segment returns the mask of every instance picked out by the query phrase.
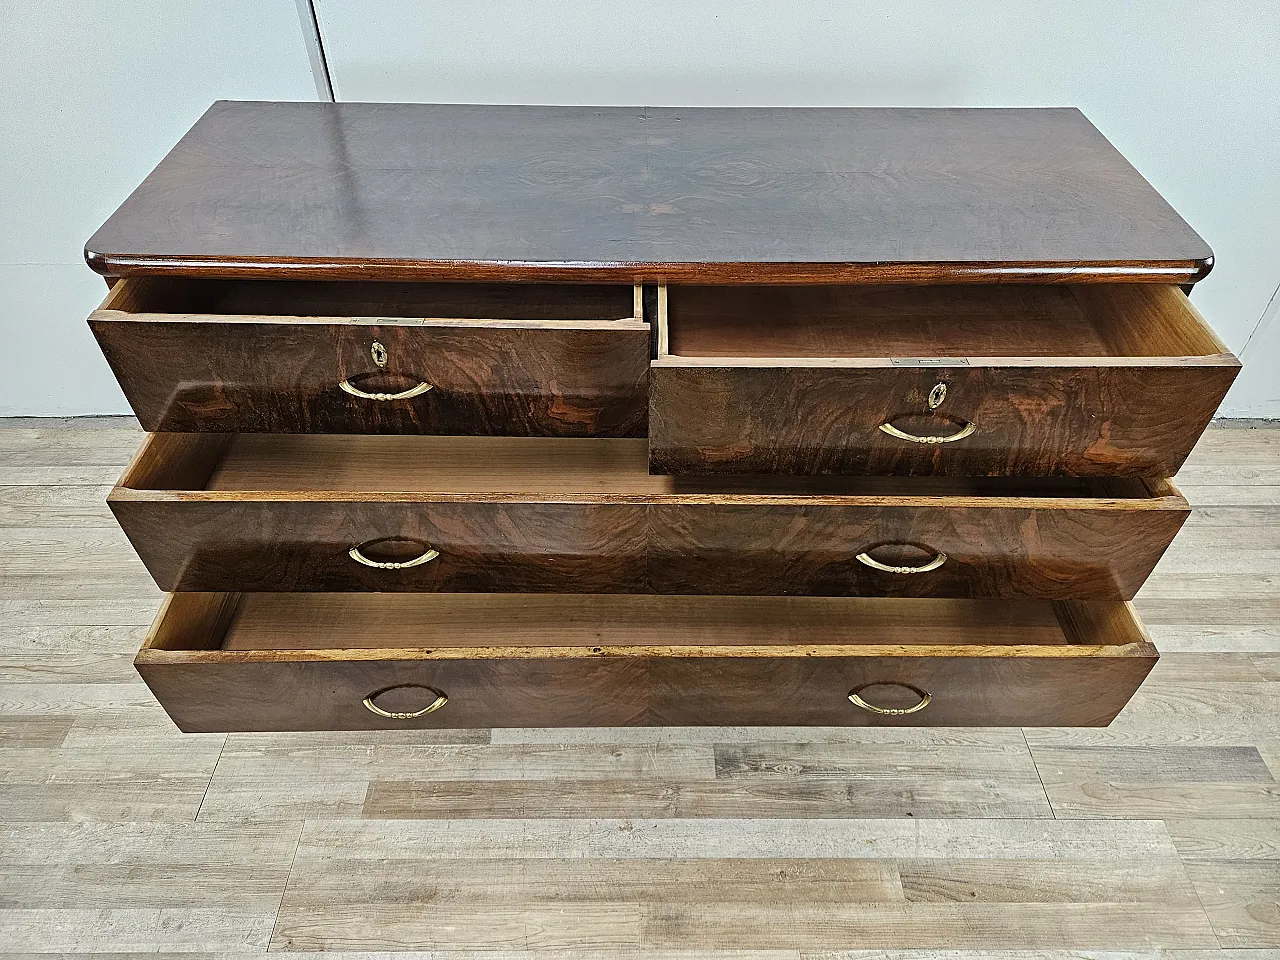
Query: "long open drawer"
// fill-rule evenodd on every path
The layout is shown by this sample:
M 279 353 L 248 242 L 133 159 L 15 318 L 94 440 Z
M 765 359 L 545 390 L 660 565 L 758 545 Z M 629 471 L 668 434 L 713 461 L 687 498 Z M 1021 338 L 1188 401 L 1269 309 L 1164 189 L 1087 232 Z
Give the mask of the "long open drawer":
M 643 439 L 207 434 L 152 434 L 108 501 L 160 588 L 185 591 L 378 591 L 620 593 L 1131 599 L 1188 515 L 1188 504 L 1169 481 L 1134 478 L 651 477 Z
M 170 594 L 136 660 L 137 669 L 183 731 L 317 730 L 416 727 L 564 726 L 745 724 L 1106 725 L 1128 701 L 1158 657 L 1129 604 L 1113 601 L 987 601 L 794 598 L 413 594 L 178 594 Z

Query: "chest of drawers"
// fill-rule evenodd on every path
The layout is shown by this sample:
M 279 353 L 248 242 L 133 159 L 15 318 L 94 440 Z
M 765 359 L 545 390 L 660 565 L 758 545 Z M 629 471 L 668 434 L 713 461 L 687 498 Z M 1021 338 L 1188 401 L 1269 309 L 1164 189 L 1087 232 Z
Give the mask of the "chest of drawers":
M 1172 478 L 1228 390 L 1239 366 L 1186 297 L 1212 264 L 1209 248 L 1076 110 L 640 109 L 218 102 L 87 244 L 86 259 L 112 286 L 89 323 L 148 436 L 108 501 L 166 598 L 136 663 L 174 722 L 187 731 L 651 724 L 1106 724 L 1124 706 L 1158 656 L 1129 603 L 1189 514 Z

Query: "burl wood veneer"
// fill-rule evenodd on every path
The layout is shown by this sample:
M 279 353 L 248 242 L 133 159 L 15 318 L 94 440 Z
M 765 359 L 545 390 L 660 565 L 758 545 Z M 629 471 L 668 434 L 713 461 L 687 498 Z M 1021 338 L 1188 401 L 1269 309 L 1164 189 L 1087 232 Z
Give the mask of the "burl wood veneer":
M 217 102 L 86 245 L 86 259 L 113 287 L 89 323 L 149 437 L 110 497 L 111 507 L 167 598 L 135 663 L 183 731 L 290 730 L 621 724 L 1107 724 L 1125 704 L 1158 657 L 1129 603 L 1189 513 L 1171 478 L 1228 390 L 1239 365 L 1185 297 L 1213 265 L 1209 247 L 1076 109 L 684 109 Z
M 825 595 L 1131 599 L 1189 514 L 1185 499 L 1166 481 L 1047 478 L 923 480 L 910 485 L 878 477 L 673 477 L 648 474 L 644 440 L 179 434 L 153 434 L 108 499 L 111 507 L 162 590 L 500 591 L 504 592 Z M 364 558 L 412 564 L 390 569 L 367 565 Z
M 141 278 L 118 282 L 88 321 L 145 430 L 193 430 L 597 436 L 644 436 L 651 332 L 641 316 L 640 289 L 629 285 L 327 283 Z
M 1101 283 L 1092 285 L 685 287 L 660 288 L 657 357 L 650 377 L 650 440 L 653 470 L 671 473 L 864 473 L 902 475 L 1173 476 L 1189 453 L 1238 374 L 1239 363 L 1176 286 Z

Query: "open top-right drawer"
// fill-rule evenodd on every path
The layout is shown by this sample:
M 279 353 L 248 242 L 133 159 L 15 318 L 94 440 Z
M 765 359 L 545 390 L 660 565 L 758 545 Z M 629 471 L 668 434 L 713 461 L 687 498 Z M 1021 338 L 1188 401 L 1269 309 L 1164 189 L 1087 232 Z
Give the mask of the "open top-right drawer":
M 1173 476 L 1203 431 L 1238 373 L 1239 364 L 1178 287 L 1144 283 L 1062 284 L 794 286 L 659 286 L 656 356 L 650 380 L 650 467 L 655 474 L 786 473 L 791 474 Z

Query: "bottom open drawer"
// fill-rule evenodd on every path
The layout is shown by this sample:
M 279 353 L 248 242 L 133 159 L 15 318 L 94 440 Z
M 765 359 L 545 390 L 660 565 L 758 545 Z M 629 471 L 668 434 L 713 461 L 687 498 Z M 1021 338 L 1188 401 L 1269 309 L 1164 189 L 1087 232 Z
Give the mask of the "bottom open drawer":
M 1159 656 L 1129 604 L 1119 601 L 999 601 L 793 597 L 307 593 L 177 593 L 168 596 L 135 662 L 139 672 L 178 726 L 187 732 L 430 728 L 649 725 L 1106 725 L 1132 696 Z

